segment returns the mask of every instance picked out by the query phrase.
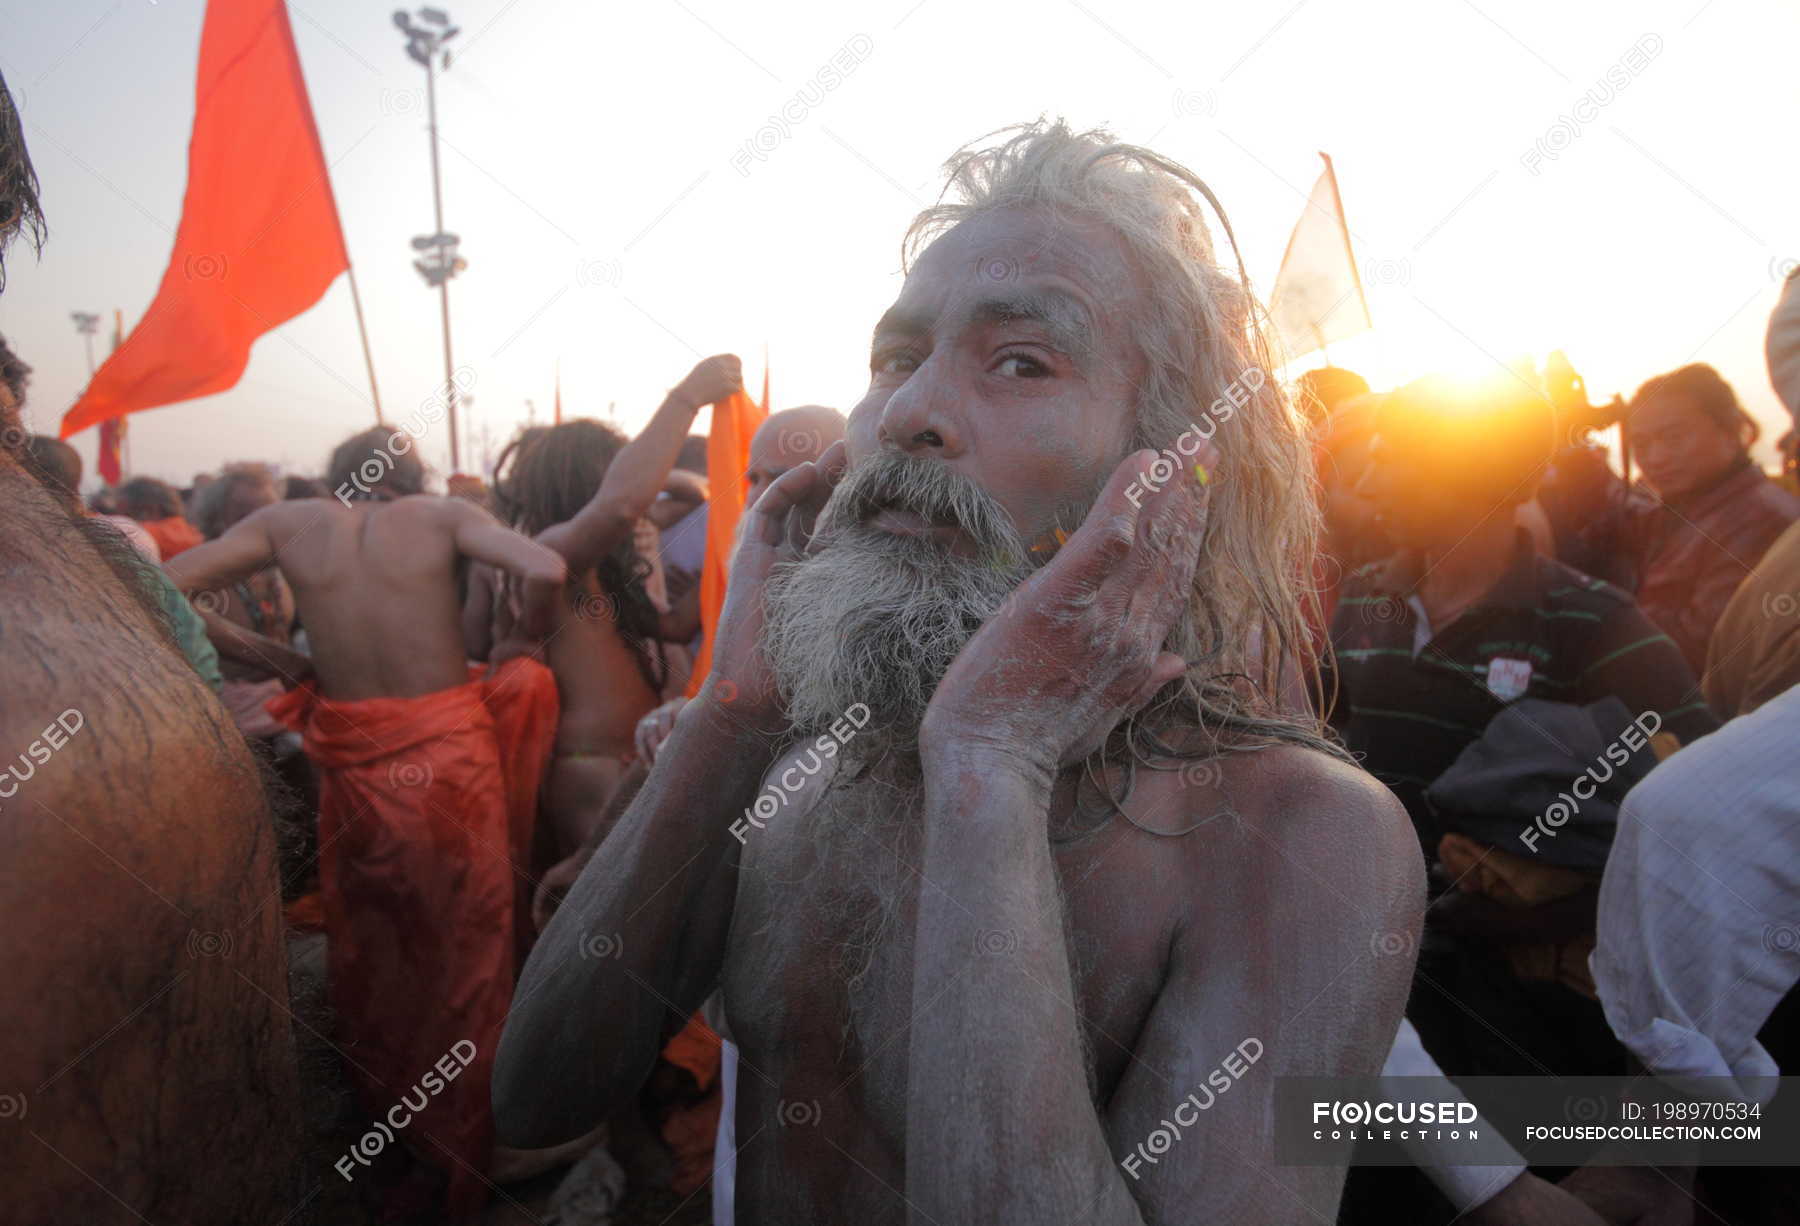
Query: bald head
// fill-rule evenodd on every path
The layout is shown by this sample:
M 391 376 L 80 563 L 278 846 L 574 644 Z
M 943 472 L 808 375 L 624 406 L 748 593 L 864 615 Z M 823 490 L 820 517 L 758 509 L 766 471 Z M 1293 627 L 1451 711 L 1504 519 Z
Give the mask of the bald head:
M 844 439 L 846 424 L 844 416 L 832 408 L 813 405 L 786 410 L 770 415 L 756 431 L 750 446 L 750 465 L 747 475 L 746 506 L 753 505 L 767 486 L 794 467 L 817 459 L 834 443 Z

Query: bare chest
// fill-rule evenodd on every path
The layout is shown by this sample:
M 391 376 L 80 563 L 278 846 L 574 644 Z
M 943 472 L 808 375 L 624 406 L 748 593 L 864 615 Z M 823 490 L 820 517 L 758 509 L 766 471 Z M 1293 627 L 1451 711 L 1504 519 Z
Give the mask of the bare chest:
M 830 1143 L 870 1170 L 898 1171 L 904 1150 L 909 1046 L 915 1018 L 936 1004 L 913 993 L 919 892 L 937 887 L 924 881 L 921 815 L 907 803 L 892 804 L 878 792 L 844 788 L 810 811 L 777 810 L 747 834 L 737 902 L 722 980 L 728 1026 L 741 1050 L 739 1136 L 763 1123 L 779 1131 L 784 1160 L 809 1164 L 805 1150 Z M 1170 918 L 1167 909 L 1148 904 L 1128 879 L 1139 863 L 1134 841 L 1111 827 L 1056 852 L 1062 897 L 1047 904 L 1062 908 L 1073 990 L 1073 1021 L 1080 1027 L 1091 1086 L 1099 1103 L 1110 1097 L 1129 1061 L 1131 1047 L 1162 984 Z M 984 956 L 1004 955 L 1004 935 L 991 936 L 997 948 L 969 950 L 973 974 Z

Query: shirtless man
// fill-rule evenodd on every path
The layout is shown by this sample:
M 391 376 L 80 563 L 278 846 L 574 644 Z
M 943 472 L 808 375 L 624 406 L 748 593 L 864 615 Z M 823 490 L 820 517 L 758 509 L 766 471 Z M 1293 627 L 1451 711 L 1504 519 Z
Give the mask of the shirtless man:
M 25 444 L 8 354 L 0 353 L 0 646 L 0 746 L 25 755 L 28 778 L 0 780 L 0 946 L 12 1004 L 0 1033 L 0 1168 L 9 1172 L 3 1216 L 7 1221 L 216 1226 L 308 1220 L 305 1193 L 292 1173 L 298 1138 L 295 1071 L 273 832 L 255 764 L 210 691 L 178 652 L 160 610 L 142 585 L 137 555 L 119 534 L 76 513 L 23 468 L 18 450 Z M 41 241 L 42 221 L 18 115 L 0 79 L 0 256 L 20 228 Z
M 561 710 L 554 757 L 545 784 L 544 810 L 554 836 L 554 860 L 561 860 L 589 841 L 598 815 L 630 756 L 637 721 L 656 705 L 668 667 L 658 648 L 659 613 L 643 589 L 645 570 L 635 533 L 668 477 L 697 411 L 741 389 L 741 363 L 734 354 L 703 359 L 670 393 L 640 434 L 628 443 L 619 431 L 594 420 L 578 420 L 531 432 L 504 458 L 495 483 L 501 514 L 517 529 L 563 556 L 570 579 L 555 609 L 542 655 L 556 678 Z M 493 653 L 500 660 L 521 644 L 502 642 Z M 482 599 L 481 587 L 471 584 L 470 602 Z
M 654 708 L 637 722 L 633 735 L 636 760 L 625 772 L 580 847 L 543 874 L 534 903 L 534 918 L 540 930 L 585 866 L 613 821 L 641 786 L 656 753 L 689 700 L 679 696 Z M 844 415 L 829 407 L 812 405 L 773 413 L 760 425 L 751 440 L 744 505 L 752 507 L 765 489 L 792 468 L 819 459 L 826 449 L 844 438 Z M 696 582 L 676 608 L 682 622 L 675 636 L 684 641 L 699 631 L 698 586 Z
M 484 1199 L 493 1143 L 485 1078 L 516 966 L 523 873 L 541 777 L 556 724 L 555 684 L 540 664 L 521 659 L 491 680 L 472 679 L 463 653 L 457 576 L 468 558 L 486 562 L 520 583 L 525 629 L 543 634 L 566 575 L 561 556 L 505 527 L 471 501 L 422 494 L 423 468 L 408 435 L 383 428 L 352 436 L 331 457 L 327 484 L 349 497 L 274 502 L 165 565 L 177 585 L 188 593 L 216 590 L 274 564 L 291 587 L 310 642 L 315 680 L 277 700 L 271 711 L 302 735 L 320 782 L 319 871 L 329 954 L 329 992 L 367 1112 L 386 1114 L 454 1047 L 466 1070 L 420 1109 L 400 1140 L 448 1176 L 451 1214 L 470 1213 Z M 390 1193 L 390 1209 L 418 1208 L 440 1195 L 430 1177 L 419 1172 Z
M 1146 152 L 1040 123 L 952 165 L 963 199 L 921 217 L 905 286 L 874 332 L 871 389 L 849 418 L 848 447 L 782 476 L 749 514 L 706 687 L 677 724 L 648 779 L 539 941 L 520 984 L 495 1070 L 497 1124 L 512 1143 L 539 1144 L 572 1135 L 640 1084 L 664 1036 L 716 988 L 741 1049 L 737 1202 L 745 1221 L 996 1223 L 1331 1220 L 1343 1169 L 1274 1165 L 1272 1093 L 1277 1076 L 1373 1074 L 1400 1017 L 1423 903 L 1422 863 L 1398 803 L 1275 697 L 1281 651 L 1305 644 L 1298 594 L 1312 538 L 1304 443 L 1255 345 L 1246 291 L 1215 265 L 1189 174 Z M 1179 1109 L 1223 1067 L 1238 1077 L 1200 1113 Z M 1138 1150 L 1173 1112 L 1188 1126 L 1172 1150 Z

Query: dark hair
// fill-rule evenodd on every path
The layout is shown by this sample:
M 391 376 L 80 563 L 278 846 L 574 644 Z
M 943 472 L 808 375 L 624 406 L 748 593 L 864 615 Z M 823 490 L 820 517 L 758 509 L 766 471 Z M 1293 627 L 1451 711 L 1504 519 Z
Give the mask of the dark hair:
M 333 451 L 327 465 L 325 481 L 328 492 L 347 491 L 345 496 L 368 495 L 383 498 L 395 498 L 423 492 L 425 468 L 416 451 L 416 440 L 404 431 L 379 425 L 349 437 Z M 404 451 L 390 445 L 404 439 Z
M 152 520 L 183 516 L 183 506 L 179 492 L 169 483 L 150 477 L 133 477 L 118 488 L 118 500 L 122 511 L 133 519 Z
M 227 518 L 232 501 L 238 490 L 250 486 L 266 487 L 273 495 L 276 490 L 274 474 L 268 465 L 256 462 L 236 462 L 228 465 L 216 476 L 197 488 L 193 496 L 192 521 L 207 539 L 215 539 L 231 526 Z
M 21 232 L 26 234 L 35 251 L 40 252 L 45 238 L 45 225 L 38 196 L 39 182 L 25 143 L 20 116 L 2 75 L 0 75 L 0 290 L 5 286 L 4 253 L 12 238 Z
M 497 515 L 517 530 L 530 536 L 573 518 L 595 496 L 611 464 L 628 440 L 616 427 L 591 419 L 577 419 L 554 427 L 527 427 L 506 446 L 495 465 L 492 497 Z M 600 585 L 618 611 L 617 624 L 647 683 L 659 693 L 667 677 L 659 640 L 659 616 L 643 585 L 652 567 L 637 551 L 634 538 L 626 537 L 594 569 Z
M 319 479 L 293 475 L 286 477 L 282 485 L 282 497 L 287 500 L 329 497 L 330 491 Z
M 28 470 L 53 492 L 78 503 L 79 499 L 78 491 L 83 472 L 83 463 L 78 452 L 68 443 L 48 435 L 31 435 L 26 439 L 22 457 Z
M 8 389 L 17 405 L 23 407 L 32 367 L 22 361 L 10 347 L 4 336 L 0 336 L 0 380 Z
M 1310 424 L 1317 425 L 1327 419 L 1346 401 L 1369 394 L 1370 389 L 1366 379 L 1355 372 L 1333 366 L 1326 366 L 1304 372 L 1296 381 L 1294 402 Z
M 675 467 L 708 476 L 707 465 L 708 435 L 689 435 L 684 441 L 678 454 Z
M 1652 378 L 1638 388 L 1627 409 L 1628 417 L 1650 403 L 1674 401 L 1686 404 L 1708 419 L 1722 432 L 1737 439 L 1741 450 L 1747 451 L 1760 435 L 1760 426 L 1743 408 L 1733 389 L 1712 366 L 1702 363 L 1694 363 Z
M 1408 458 L 1416 468 L 1432 471 L 1437 484 L 1465 492 L 1471 500 L 1521 502 L 1531 497 L 1535 478 L 1548 464 L 1554 452 L 1554 412 L 1548 400 L 1510 375 L 1496 375 L 1469 385 L 1440 375 L 1421 378 L 1384 397 L 1377 411 L 1377 427 L 1384 450 Z

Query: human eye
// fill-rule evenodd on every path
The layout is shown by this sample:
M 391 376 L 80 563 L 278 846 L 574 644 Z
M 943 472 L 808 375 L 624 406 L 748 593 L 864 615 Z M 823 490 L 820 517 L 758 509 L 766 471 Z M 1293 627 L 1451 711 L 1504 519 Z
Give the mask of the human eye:
M 995 369 L 996 373 L 1009 377 L 1030 378 L 1045 378 L 1051 374 L 1049 367 L 1037 357 L 1027 352 L 1014 350 L 1002 353 Z

